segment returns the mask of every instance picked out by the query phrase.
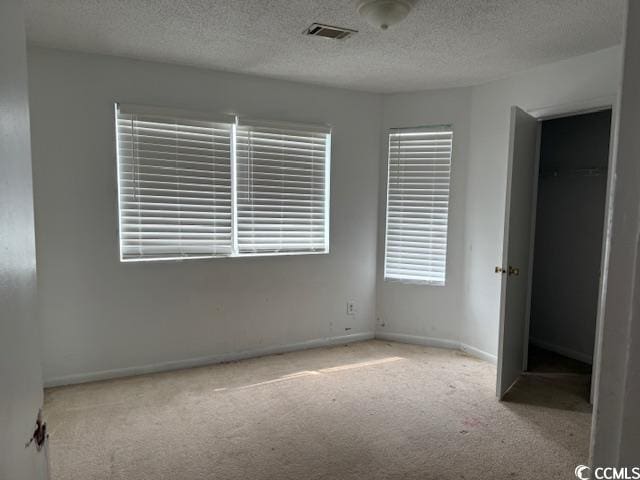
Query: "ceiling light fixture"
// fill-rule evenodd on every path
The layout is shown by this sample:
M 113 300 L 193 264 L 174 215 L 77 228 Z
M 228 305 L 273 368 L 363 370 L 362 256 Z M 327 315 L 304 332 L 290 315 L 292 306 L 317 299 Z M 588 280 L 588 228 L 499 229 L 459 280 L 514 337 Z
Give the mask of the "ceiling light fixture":
M 357 6 L 357 10 L 360 15 L 366 19 L 368 23 L 377 28 L 384 30 L 406 18 L 412 8 L 412 2 L 409 0 L 359 0 Z

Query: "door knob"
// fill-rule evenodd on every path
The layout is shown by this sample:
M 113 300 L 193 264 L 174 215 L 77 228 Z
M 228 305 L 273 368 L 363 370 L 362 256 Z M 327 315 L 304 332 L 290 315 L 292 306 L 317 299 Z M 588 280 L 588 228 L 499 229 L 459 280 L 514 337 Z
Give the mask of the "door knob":
M 495 269 L 495 273 L 500 273 L 505 274 L 506 272 L 507 271 L 503 268 L 499 266 L 496 266 Z
M 511 275 L 518 276 L 520 272 L 519 273 L 519 268 L 514 268 L 516 267 L 509 266 L 508 269 L 508 275 Z

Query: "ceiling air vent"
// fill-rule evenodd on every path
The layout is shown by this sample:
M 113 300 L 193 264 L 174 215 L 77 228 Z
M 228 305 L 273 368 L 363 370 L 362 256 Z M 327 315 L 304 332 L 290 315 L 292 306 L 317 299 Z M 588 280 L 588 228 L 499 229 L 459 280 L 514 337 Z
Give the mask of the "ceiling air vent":
M 339 40 L 343 40 L 358 32 L 355 30 L 322 24 L 314 23 L 303 32 L 306 35 L 315 36 Z

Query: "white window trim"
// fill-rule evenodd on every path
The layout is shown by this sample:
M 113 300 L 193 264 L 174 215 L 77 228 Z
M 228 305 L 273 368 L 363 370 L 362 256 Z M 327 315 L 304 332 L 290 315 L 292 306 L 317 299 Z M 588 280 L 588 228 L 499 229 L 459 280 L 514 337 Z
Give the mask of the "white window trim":
M 117 215 L 118 253 L 120 263 L 155 262 L 159 263 L 172 262 L 182 262 L 194 260 L 220 260 L 234 258 L 244 258 L 288 256 L 326 255 L 330 253 L 330 180 L 332 145 L 332 127 L 327 124 L 312 124 L 301 122 L 293 122 L 252 119 L 248 120 L 237 115 L 213 113 L 143 105 L 114 102 L 114 118 L 116 161 L 117 199 Z M 232 125 L 231 141 L 231 205 L 232 225 L 231 232 L 232 236 L 231 253 L 227 255 L 207 255 L 143 258 L 123 258 L 123 241 L 121 233 L 122 218 L 121 209 L 121 199 L 119 146 L 120 142 L 117 119 L 118 112 L 165 116 L 169 116 L 191 120 L 199 120 L 223 123 L 228 123 Z M 320 251 L 295 251 L 244 253 L 239 252 L 238 243 L 237 180 L 236 132 L 238 126 L 248 123 L 276 127 L 304 127 L 309 131 L 326 132 L 324 191 L 325 189 L 324 224 L 325 249 Z
M 385 187 L 385 204 L 384 208 L 385 218 L 383 261 L 383 282 L 394 284 L 421 286 L 426 286 L 445 287 L 447 283 L 447 274 L 449 262 L 449 250 L 448 246 L 449 240 L 449 229 L 450 225 L 449 218 L 451 202 L 451 192 L 453 180 L 454 145 L 452 140 L 450 163 L 449 192 L 449 198 L 447 208 L 447 240 L 444 253 L 445 261 L 444 280 L 440 281 L 427 280 L 419 278 L 409 278 L 387 277 L 387 264 L 386 259 L 387 255 L 389 219 L 389 183 L 391 163 L 391 148 L 390 135 L 396 131 L 401 130 L 407 132 L 416 131 L 416 132 L 427 129 L 449 129 L 453 134 L 455 131 L 454 123 L 448 124 L 437 124 L 412 127 L 398 127 L 390 128 L 386 134 L 387 150 L 387 163 Z
M 328 174 L 330 168 L 331 126 L 298 122 L 272 121 L 239 117 L 237 125 L 239 138 L 236 143 L 238 150 L 236 162 L 238 183 L 237 190 L 238 207 L 236 211 L 238 222 L 238 256 L 287 255 L 324 253 L 329 253 L 327 231 L 330 212 L 326 207 L 329 199 L 330 178 Z M 323 170 L 322 181 L 324 200 L 322 204 L 323 222 L 321 232 L 322 244 L 320 249 L 304 250 L 286 249 L 282 251 L 260 244 L 260 233 L 247 227 L 255 221 L 259 224 L 260 210 L 253 210 L 253 196 L 242 188 L 248 186 L 245 170 L 250 168 L 255 159 L 258 163 L 258 169 L 264 168 L 260 164 L 269 160 L 261 157 L 260 151 L 266 146 L 262 143 L 269 137 L 268 142 L 277 142 L 280 135 L 289 136 L 303 136 L 310 135 L 309 145 L 315 144 L 319 137 L 323 138 L 324 157 L 316 157 L 315 153 L 312 157 L 321 161 Z M 251 185 L 255 185 L 258 196 L 263 195 L 265 186 L 260 184 L 261 180 L 257 178 L 249 181 Z M 301 145 L 290 147 L 296 150 L 303 147 L 306 140 L 293 140 Z M 291 152 L 286 152 L 285 157 L 292 155 L 307 155 L 303 153 Z M 256 157 L 251 153 L 255 147 Z M 277 230 L 278 222 L 272 225 Z M 284 144 L 290 143 L 291 139 L 287 139 Z M 317 207 L 310 207 L 318 213 Z M 287 157 L 280 160 L 288 162 Z M 312 168 L 312 177 L 316 181 Z M 266 228 L 263 234 L 271 230 Z M 278 215 L 276 208 L 273 214 Z M 263 201 L 258 198 L 258 204 Z M 272 189 L 271 185 L 265 188 Z M 284 240 L 288 239 L 285 233 Z M 293 159 L 296 164 L 298 159 Z M 298 202 L 294 197 L 293 202 Z M 288 220 L 296 221 L 289 217 Z M 290 148 L 283 145 L 282 148 Z M 316 235 L 320 232 L 316 229 Z M 311 197 L 317 194 L 312 193 Z M 290 190 L 285 186 L 285 190 Z M 253 235 L 247 233 L 251 231 Z

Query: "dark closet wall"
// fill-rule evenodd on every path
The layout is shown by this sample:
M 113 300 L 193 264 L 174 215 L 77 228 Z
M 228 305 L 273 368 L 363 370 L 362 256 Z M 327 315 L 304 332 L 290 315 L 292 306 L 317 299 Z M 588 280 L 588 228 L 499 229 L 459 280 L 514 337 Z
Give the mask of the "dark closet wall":
M 542 127 L 540 170 L 536 224 L 530 337 L 533 342 L 578 359 L 590 360 L 593 353 L 596 322 L 609 149 L 611 110 L 544 121 Z

